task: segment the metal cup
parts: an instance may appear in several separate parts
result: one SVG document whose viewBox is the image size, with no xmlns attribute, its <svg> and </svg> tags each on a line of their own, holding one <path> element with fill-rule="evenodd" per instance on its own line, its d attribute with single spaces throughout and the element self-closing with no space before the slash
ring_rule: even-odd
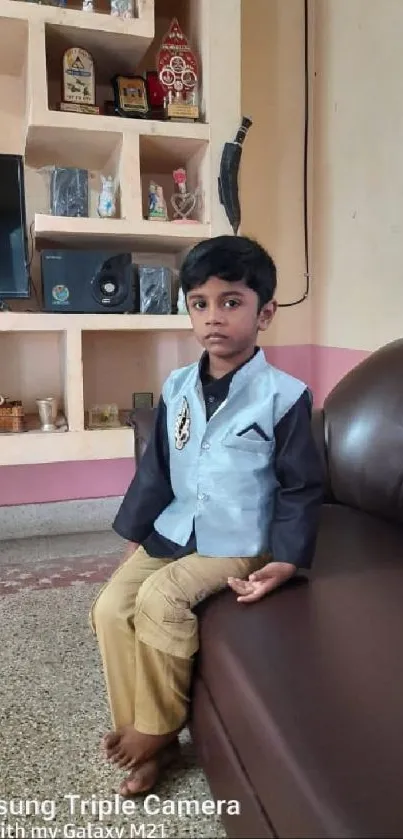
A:
<svg viewBox="0 0 403 839">
<path fill-rule="evenodd" d="M 55 431 L 56 429 L 55 420 L 56 422 L 58 408 L 56 399 L 52 397 L 47 397 L 49 398 L 35 400 L 38 407 L 39 416 L 41 423 L 41 431 Z"/>
</svg>

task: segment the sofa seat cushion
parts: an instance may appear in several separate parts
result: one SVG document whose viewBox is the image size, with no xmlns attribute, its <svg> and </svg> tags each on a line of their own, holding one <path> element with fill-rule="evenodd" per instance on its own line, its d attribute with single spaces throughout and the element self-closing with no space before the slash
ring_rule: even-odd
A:
<svg viewBox="0 0 403 839">
<path fill-rule="evenodd" d="M 231 591 L 213 597 L 199 608 L 201 640 L 198 669 L 245 772 L 275 830 L 279 837 L 403 837 L 403 528 L 345 507 L 325 506 L 312 579 L 296 579 L 255 605 L 240 605 Z"/>
</svg>

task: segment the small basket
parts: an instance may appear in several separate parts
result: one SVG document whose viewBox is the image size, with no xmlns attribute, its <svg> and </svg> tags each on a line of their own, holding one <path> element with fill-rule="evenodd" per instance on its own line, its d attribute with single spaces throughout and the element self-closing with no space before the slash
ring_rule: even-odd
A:
<svg viewBox="0 0 403 839">
<path fill-rule="evenodd" d="M 21 401 L 10 401 L 0 396 L 0 433 L 19 433 L 25 430 L 25 414 Z"/>
</svg>

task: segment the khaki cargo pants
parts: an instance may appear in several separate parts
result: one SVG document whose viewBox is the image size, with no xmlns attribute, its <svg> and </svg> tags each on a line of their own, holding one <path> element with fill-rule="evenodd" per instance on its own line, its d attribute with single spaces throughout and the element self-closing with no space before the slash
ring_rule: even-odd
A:
<svg viewBox="0 0 403 839">
<path fill-rule="evenodd" d="M 198 649 L 198 620 L 192 609 L 205 598 L 225 587 L 229 576 L 244 578 L 263 565 L 267 558 L 225 558 L 205 557 L 194 553 L 177 560 L 151 558 L 141 546 L 114 573 L 109 581 L 100 591 L 91 608 L 90 621 L 99 645 L 113 725 L 117 729 L 126 725 L 135 725 L 139 732 L 159 735 L 178 730 L 187 720 L 193 657 Z"/>
</svg>

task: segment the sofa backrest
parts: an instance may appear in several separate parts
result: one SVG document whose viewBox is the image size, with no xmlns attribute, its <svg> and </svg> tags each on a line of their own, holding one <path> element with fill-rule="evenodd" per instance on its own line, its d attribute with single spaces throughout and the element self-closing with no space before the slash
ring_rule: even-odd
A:
<svg viewBox="0 0 403 839">
<path fill-rule="evenodd" d="M 344 377 L 328 396 L 323 407 L 325 440 L 330 488 L 336 501 L 393 520 L 403 522 L 403 340 L 398 340 L 377 350 Z"/>
</svg>

